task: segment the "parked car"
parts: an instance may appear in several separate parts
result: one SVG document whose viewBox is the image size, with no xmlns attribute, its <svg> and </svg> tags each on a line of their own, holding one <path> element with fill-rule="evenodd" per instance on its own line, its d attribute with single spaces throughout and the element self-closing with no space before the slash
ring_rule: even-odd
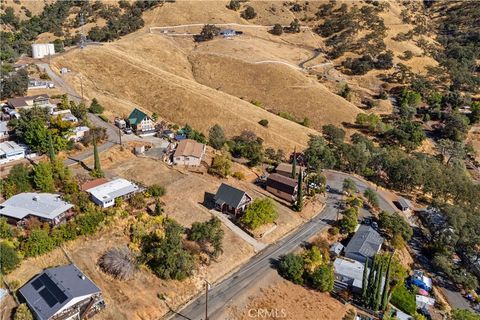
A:
<svg viewBox="0 0 480 320">
<path fill-rule="evenodd" d="M 123 129 L 124 133 L 128 135 L 133 133 L 132 129 L 128 127 Z"/>
</svg>

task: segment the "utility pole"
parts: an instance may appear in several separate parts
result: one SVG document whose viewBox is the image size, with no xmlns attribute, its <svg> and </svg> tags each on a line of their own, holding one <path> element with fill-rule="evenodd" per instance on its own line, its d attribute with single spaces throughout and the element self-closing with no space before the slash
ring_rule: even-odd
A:
<svg viewBox="0 0 480 320">
<path fill-rule="evenodd" d="M 205 285 L 206 293 L 205 298 L 206 296 L 205 300 L 206 304 L 205 305 L 205 320 L 208 320 L 208 291 L 209 291 L 211 286 L 209 282 L 206 279 L 205 281 Z"/>
<path fill-rule="evenodd" d="M 118 127 L 119 134 L 119 138 L 120 146 L 122 146 L 122 134 L 121 129 L 122 128 Z"/>
<path fill-rule="evenodd" d="M 84 101 L 84 97 L 83 82 L 83 77 L 80 73 L 81 87 L 81 97 L 83 103 Z"/>
</svg>

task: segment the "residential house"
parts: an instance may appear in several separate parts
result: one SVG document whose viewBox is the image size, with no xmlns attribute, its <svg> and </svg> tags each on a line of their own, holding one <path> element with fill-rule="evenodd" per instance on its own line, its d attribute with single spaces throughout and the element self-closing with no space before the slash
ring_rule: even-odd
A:
<svg viewBox="0 0 480 320">
<path fill-rule="evenodd" d="M 408 200 L 402 197 L 397 200 L 399 201 L 395 201 L 395 205 L 403 212 L 405 212 L 409 211 L 413 209 L 413 207 L 412 203 Z"/>
<path fill-rule="evenodd" d="M 0 121 L 0 141 L 8 140 L 9 136 L 8 121 Z"/>
<path fill-rule="evenodd" d="M 25 220 L 34 217 L 42 222 L 46 222 L 53 226 L 58 224 L 74 215 L 74 212 L 72 211 L 73 205 L 63 200 L 58 194 L 42 193 L 21 193 L 11 197 L 0 205 L 0 216 L 6 217 L 11 224 L 23 224 Z"/>
<path fill-rule="evenodd" d="M 297 196 L 298 184 L 297 179 L 293 179 L 289 177 L 282 175 L 278 173 L 274 173 L 267 176 L 266 186 L 266 190 L 280 198 L 292 203 L 296 201 Z"/>
<path fill-rule="evenodd" d="M 292 177 L 293 165 L 288 163 L 281 163 L 276 167 L 275 171 L 279 174 L 288 177 Z M 298 165 L 296 167 L 295 173 L 296 175 L 300 173 L 300 170 L 304 172 L 305 171 L 305 167 Z"/>
<path fill-rule="evenodd" d="M 362 288 L 364 268 L 364 264 L 357 261 L 341 257 L 335 259 L 333 266 L 334 267 L 335 287 L 336 289 L 345 290 L 350 290 L 355 293 L 361 292 Z"/>
<path fill-rule="evenodd" d="M 54 88 L 54 83 L 50 81 L 39 80 L 35 79 L 29 79 L 28 85 L 28 89 L 43 89 Z"/>
<path fill-rule="evenodd" d="M 125 179 L 119 178 L 114 180 L 103 183 L 91 188 L 85 190 L 90 194 L 92 201 L 104 208 L 110 207 L 114 205 L 117 198 L 128 199 L 134 194 L 142 191 L 142 188 L 131 182 Z"/>
<path fill-rule="evenodd" d="M 46 94 L 37 95 L 7 99 L 7 105 L 12 109 L 18 110 L 23 108 L 26 109 L 31 108 L 34 106 L 49 108 L 51 112 L 57 106 L 51 102 L 49 96 Z"/>
<path fill-rule="evenodd" d="M 199 166 L 205 154 L 206 148 L 205 144 L 200 143 L 194 140 L 188 139 L 184 139 L 179 142 L 173 156 L 173 162 L 175 165 L 194 166 Z"/>
<path fill-rule="evenodd" d="M 135 108 L 129 116 L 127 120 L 130 127 L 134 130 L 137 135 L 144 135 L 142 136 L 151 135 L 155 135 L 155 123 L 152 118 L 147 115 L 147 114 L 136 108 Z"/>
<path fill-rule="evenodd" d="M 8 163 L 8 162 L 25 158 L 26 152 L 26 147 L 21 146 L 16 143 L 17 142 L 11 141 L 5 141 L 0 143 L 0 164 Z"/>
<path fill-rule="evenodd" d="M 72 129 L 72 134 L 68 136 L 69 141 L 70 140 L 72 140 L 75 142 L 81 141 L 84 137 L 86 132 L 87 132 L 91 129 L 89 127 L 85 126 L 79 126 Z"/>
<path fill-rule="evenodd" d="M 424 275 L 423 271 L 419 270 L 414 270 L 412 275 L 409 281 L 411 284 L 416 286 L 427 291 L 431 291 L 432 287 L 432 279 Z"/>
<path fill-rule="evenodd" d="M 70 122 L 74 123 L 78 123 L 78 118 L 73 115 L 70 109 L 66 109 L 64 110 L 52 111 L 51 114 L 54 117 L 60 116 L 62 121 Z"/>
<path fill-rule="evenodd" d="M 226 212 L 234 214 L 236 216 L 241 214 L 245 211 L 248 206 L 252 201 L 252 197 L 246 192 L 226 184 L 222 183 L 214 197 L 215 203 L 215 208 L 222 212 Z"/>
<path fill-rule="evenodd" d="M 362 224 L 353 236 L 346 247 L 344 252 L 346 257 L 361 262 L 359 263 L 364 263 L 367 258 L 372 259 L 380 250 L 384 240 L 376 230 L 371 227 L 367 225 Z"/>
<path fill-rule="evenodd" d="M 28 282 L 23 287 L 19 289 L 20 294 L 25 300 L 36 320 L 54 320 L 67 319 L 71 320 L 82 319 L 89 319 L 106 306 L 102 296 L 101 290 L 79 269 L 74 264 L 46 269 Z"/>
</svg>

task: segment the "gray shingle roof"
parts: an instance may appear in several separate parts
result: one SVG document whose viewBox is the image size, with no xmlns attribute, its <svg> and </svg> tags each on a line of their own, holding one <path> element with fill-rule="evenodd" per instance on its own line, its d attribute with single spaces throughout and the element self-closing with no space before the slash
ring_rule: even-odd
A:
<svg viewBox="0 0 480 320">
<path fill-rule="evenodd" d="M 11 217 L 17 219 L 22 219 L 28 215 L 32 215 L 46 219 L 53 220 L 61 214 L 69 210 L 73 205 L 61 199 L 60 195 L 45 193 L 22 193 L 13 196 L 4 202 L 0 204 L 0 215 Z"/>
<path fill-rule="evenodd" d="M 376 231 L 371 227 L 367 225 L 361 225 L 348 244 L 345 249 L 345 255 L 348 255 L 350 253 L 359 254 L 366 257 L 373 257 L 380 249 L 382 245 L 384 240 L 377 231 Z"/>
<path fill-rule="evenodd" d="M 412 208 L 412 203 L 408 200 L 402 197 L 400 199 L 399 197 L 398 203 L 401 207 L 402 209 L 404 208 L 408 208 L 406 209 Z"/>
<path fill-rule="evenodd" d="M 245 191 L 240 190 L 224 183 L 222 183 L 217 192 L 214 198 L 215 202 L 218 203 L 222 204 L 224 203 L 231 207 L 236 208 L 240 205 L 242 199 L 245 194 Z"/>
<path fill-rule="evenodd" d="M 21 294 L 25 299 L 30 308 L 36 313 L 38 319 L 43 320 L 48 319 L 57 313 L 73 299 L 79 297 L 100 293 L 100 289 L 74 265 L 69 265 L 46 269 L 26 284 L 19 290 Z"/>
</svg>

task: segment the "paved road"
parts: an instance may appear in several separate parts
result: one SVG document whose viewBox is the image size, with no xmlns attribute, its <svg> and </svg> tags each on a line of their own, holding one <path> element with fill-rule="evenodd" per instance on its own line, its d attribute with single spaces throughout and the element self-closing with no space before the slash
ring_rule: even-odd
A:
<svg viewBox="0 0 480 320">
<path fill-rule="evenodd" d="M 71 100 L 75 101 L 76 104 L 80 103 L 82 99 L 72 87 L 59 75 L 53 71 L 49 65 L 50 64 L 44 63 L 36 63 L 36 64 L 41 70 L 43 69 L 55 84 L 58 87 L 62 88 L 67 94 Z"/>
<path fill-rule="evenodd" d="M 293 251 L 306 241 L 319 232 L 325 229 L 336 219 L 338 208 L 338 204 L 341 200 L 342 196 L 334 189 L 341 190 L 342 185 L 345 174 L 332 171 L 327 172 L 327 183 L 333 189 L 327 195 L 326 205 L 322 212 L 312 219 L 278 242 L 269 246 L 251 259 L 246 265 L 226 279 L 211 288 L 209 292 L 209 320 L 219 319 L 220 314 L 224 311 L 227 305 L 238 295 L 243 291 L 257 284 L 273 266 L 274 263 L 283 255 Z M 203 295 L 193 301 L 177 314 L 172 316 L 173 319 L 185 319 L 198 320 L 203 319 L 205 310 L 205 296 Z M 360 190 L 366 189 L 367 184 L 359 179 L 350 177 L 354 180 Z M 386 201 L 380 203 L 383 209 L 388 210 L 393 205 Z"/>
</svg>

